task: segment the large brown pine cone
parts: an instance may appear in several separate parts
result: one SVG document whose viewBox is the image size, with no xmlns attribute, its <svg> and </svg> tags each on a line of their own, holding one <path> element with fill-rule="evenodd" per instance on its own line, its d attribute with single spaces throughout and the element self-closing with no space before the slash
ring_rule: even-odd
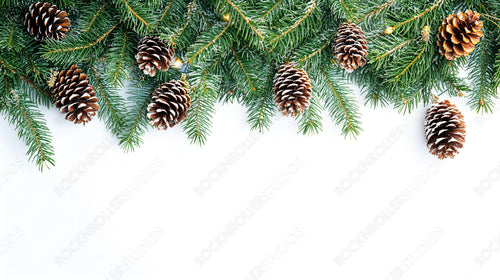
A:
<svg viewBox="0 0 500 280">
<path fill-rule="evenodd" d="M 149 75 L 154 77 L 158 68 L 161 71 L 166 71 L 169 69 L 170 63 L 176 52 L 172 49 L 167 47 L 166 44 L 157 37 L 148 36 L 141 39 L 138 46 L 138 51 L 136 55 L 136 59 L 139 65 L 139 68 L 143 70 L 144 74 Z"/>
<path fill-rule="evenodd" d="M 59 73 L 52 92 L 56 107 L 59 108 L 61 113 L 66 114 L 65 118 L 70 121 L 76 124 L 85 123 L 89 122 L 99 109 L 99 105 L 97 103 L 98 99 L 92 85 L 89 85 L 89 81 L 86 74 L 83 73 L 76 65 L 72 65 L 70 69 L 62 71 Z"/>
<path fill-rule="evenodd" d="M 150 120 L 150 124 L 155 126 L 158 129 L 166 129 L 169 127 L 173 127 L 187 117 L 187 110 L 191 107 L 191 102 L 188 85 L 186 82 L 179 80 L 173 80 L 167 83 L 164 83 L 158 88 L 155 91 L 148 107 L 148 113 L 147 115 Z"/>
<path fill-rule="evenodd" d="M 427 142 L 427 145 L 431 154 L 438 156 L 439 159 L 449 158 L 453 158 L 464 145 L 466 133 L 466 127 L 463 116 L 456 106 L 446 100 L 444 101 L 434 103 L 427 111 L 425 122 L 425 134 Z"/>
<path fill-rule="evenodd" d="M 24 24 L 28 32 L 38 40 L 43 42 L 46 38 L 50 38 L 59 40 L 64 38 L 69 29 L 71 24 L 70 20 L 67 16 L 67 13 L 58 9 L 58 7 L 49 3 L 37 2 L 38 3 L 31 4 L 25 17 Z"/>
<path fill-rule="evenodd" d="M 445 56 L 448 60 L 453 60 L 462 56 L 463 55 L 467 56 L 475 49 L 475 44 L 479 43 L 480 39 L 483 35 L 481 29 L 483 25 L 482 21 L 479 20 L 481 14 L 468 10 L 464 13 L 460 12 L 456 15 L 452 14 L 447 17 L 443 22 L 438 31 L 438 36 L 437 43 L 440 53 Z"/>
<path fill-rule="evenodd" d="M 310 80 L 306 72 L 302 69 L 296 69 L 294 63 L 284 63 L 279 69 L 274 79 L 273 86 L 273 90 L 275 94 L 275 103 L 277 104 L 278 108 L 285 116 L 289 115 L 295 117 L 309 107 L 312 90 Z"/>
<path fill-rule="evenodd" d="M 366 63 L 366 59 L 368 47 L 363 31 L 360 27 L 353 23 L 343 23 L 338 29 L 336 36 L 335 35 L 333 50 L 339 64 L 343 68 L 350 72 L 351 72 L 357 68 L 362 66 Z"/>
</svg>

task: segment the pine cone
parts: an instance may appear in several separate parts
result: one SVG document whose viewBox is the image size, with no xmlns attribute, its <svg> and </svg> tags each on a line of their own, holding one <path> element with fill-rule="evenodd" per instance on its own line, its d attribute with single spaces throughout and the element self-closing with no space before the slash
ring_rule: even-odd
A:
<svg viewBox="0 0 500 280">
<path fill-rule="evenodd" d="M 70 20 L 67 16 L 67 13 L 58 9 L 58 7 L 49 3 L 37 2 L 38 3 L 31 4 L 25 18 L 24 24 L 26 27 L 28 32 L 38 40 L 43 41 L 47 38 L 51 38 L 59 40 L 64 38 L 69 29 L 71 24 Z"/>
<path fill-rule="evenodd" d="M 99 109 L 99 105 L 97 103 L 98 99 L 92 85 L 89 85 L 89 81 L 86 74 L 83 74 L 77 65 L 72 65 L 69 70 L 64 70 L 59 73 L 52 92 L 56 107 L 59 108 L 61 113 L 66 114 L 66 119 L 77 124 L 89 122 Z"/>
<path fill-rule="evenodd" d="M 431 154 L 438 156 L 439 159 L 452 158 L 456 155 L 463 146 L 466 134 L 466 127 L 463 116 L 456 106 L 447 100 L 435 103 L 427 110 L 425 121 L 425 133 L 428 147 Z"/>
<path fill-rule="evenodd" d="M 344 23 L 339 27 L 335 37 L 333 50 L 338 62 L 342 68 L 346 69 L 349 73 L 357 68 L 362 66 L 366 63 L 366 59 L 368 46 L 362 29 L 354 23 Z"/>
<path fill-rule="evenodd" d="M 309 101 L 312 93 L 311 84 L 307 74 L 303 69 L 296 69 L 294 63 L 284 63 L 279 69 L 274 79 L 273 88 L 275 95 L 275 102 L 280 110 L 285 116 L 290 115 L 295 117 L 309 107 Z"/>
<path fill-rule="evenodd" d="M 445 56 L 448 60 L 453 60 L 462 56 L 463 55 L 467 56 L 475 49 L 475 44 L 479 43 L 480 39 L 483 35 L 481 29 L 483 25 L 482 21 L 479 20 L 481 14 L 468 10 L 464 13 L 460 12 L 456 15 L 452 14 L 448 16 L 448 18 L 444 20 L 438 31 L 438 38 L 437 43 L 440 53 Z"/>
<path fill-rule="evenodd" d="M 166 44 L 157 37 L 148 36 L 141 39 L 139 43 L 138 50 L 136 57 L 140 69 L 143 69 L 144 74 L 149 75 L 155 77 L 157 69 L 162 71 L 166 71 L 169 69 L 170 63 L 176 52 L 172 49 L 167 47 Z"/>
<path fill-rule="evenodd" d="M 187 111 L 191 105 L 191 100 L 189 94 L 188 84 L 186 82 L 178 80 L 179 81 L 173 80 L 167 83 L 164 83 L 158 88 L 155 91 L 148 107 L 148 113 L 147 115 L 150 120 L 150 124 L 155 126 L 158 129 L 166 129 L 170 126 L 173 127 L 187 117 Z"/>
</svg>

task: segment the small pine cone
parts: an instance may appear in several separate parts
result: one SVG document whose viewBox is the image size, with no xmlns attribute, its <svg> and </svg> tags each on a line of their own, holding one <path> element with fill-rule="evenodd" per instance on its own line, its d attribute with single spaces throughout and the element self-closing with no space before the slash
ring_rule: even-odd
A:
<svg viewBox="0 0 500 280">
<path fill-rule="evenodd" d="M 425 134 L 427 142 L 427 145 L 431 154 L 438 156 L 439 159 L 449 158 L 453 158 L 464 145 L 466 133 L 466 127 L 463 116 L 456 106 L 446 100 L 444 101 L 434 103 L 427 111 L 425 121 Z"/>
<path fill-rule="evenodd" d="M 273 90 L 275 94 L 275 102 L 280 110 L 285 116 L 290 115 L 295 117 L 309 107 L 312 90 L 310 80 L 306 72 L 302 69 L 295 68 L 295 64 L 290 62 L 282 65 L 279 69 L 274 79 L 273 86 Z"/>
<path fill-rule="evenodd" d="M 66 119 L 77 124 L 89 122 L 99 109 L 99 105 L 97 103 L 98 99 L 92 85 L 89 85 L 89 81 L 86 74 L 83 74 L 77 65 L 72 65 L 69 70 L 61 71 L 58 75 L 52 91 L 56 107 L 59 108 L 61 113 L 66 114 Z"/>
<path fill-rule="evenodd" d="M 148 36 L 141 39 L 138 46 L 138 52 L 135 58 L 139 65 L 139 68 L 143 70 L 144 74 L 154 77 L 156 74 L 157 69 L 162 71 L 166 71 L 169 69 L 170 63 L 176 52 L 172 49 L 167 47 L 166 44 L 157 37 Z"/>
<path fill-rule="evenodd" d="M 46 38 L 50 38 L 59 40 L 64 38 L 71 25 L 70 19 L 67 17 L 67 13 L 58 9 L 58 7 L 49 3 L 37 2 L 38 3 L 31 4 L 25 17 L 24 24 L 28 32 L 38 40 L 43 42 Z"/>
<path fill-rule="evenodd" d="M 333 50 L 339 64 L 343 68 L 350 72 L 354 71 L 357 68 L 362 66 L 366 63 L 366 59 L 368 47 L 363 31 L 360 27 L 353 23 L 343 23 L 338 29 L 336 36 L 335 35 Z"/>
<path fill-rule="evenodd" d="M 482 21 L 479 20 L 481 14 L 468 10 L 464 13 L 460 12 L 456 15 L 452 14 L 447 17 L 443 22 L 438 31 L 437 42 L 440 54 L 444 55 L 449 60 L 453 60 L 462 56 L 463 55 L 468 56 L 474 49 L 476 44 L 479 43 L 480 39 L 483 35 L 481 29 L 483 25 Z"/>
<path fill-rule="evenodd" d="M 189 94 L 188 84 L 186 82 L 179 80 L 173 80 L 167 83 L 164 83 L 158 88 L 155 91 L 148 107 L 148 113 L 147 115 L 150 120 L 150 124 L 155 126 L 158 129 L 163 129 L 165 130 L 169 127 L 173 127 L 187 117 L 187 111 L 191 105 L 191 100 Z"/>
</svg>

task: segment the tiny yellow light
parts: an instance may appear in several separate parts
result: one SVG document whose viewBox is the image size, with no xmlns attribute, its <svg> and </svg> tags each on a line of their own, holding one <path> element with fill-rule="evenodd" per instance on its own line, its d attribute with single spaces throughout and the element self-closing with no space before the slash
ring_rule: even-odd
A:
<svg viewBox="0 0 500 280">
<path fill-rule="evenodd" d="M 422 40 L 426 42 L 428 42 L 430 38 L 430 27 L 429 25 L 425 25 L 423 29 L 421 35 L 422 33 Z"/>
<path fill-rule="evenodd" d="M 230 15 L 229 14 L 225 14 L 226 15 L 223 15 L 222 19 L 224 20 L 222 21 L 228 22 L 230 19 Z"/>
<path fill-rule="evenodd" d="M 174 61 L 174 63 L 173 67 L 178 69 L 182 68 L 183 64 L 182 60 L 178 57 L 176 57 Z"/>
<path fill-rule="evenodd" d="M 392 34 L 394 31 L 394 27 L 387 27 L 385 31 L 383 32 L 387 35 Z"/>
</svg>

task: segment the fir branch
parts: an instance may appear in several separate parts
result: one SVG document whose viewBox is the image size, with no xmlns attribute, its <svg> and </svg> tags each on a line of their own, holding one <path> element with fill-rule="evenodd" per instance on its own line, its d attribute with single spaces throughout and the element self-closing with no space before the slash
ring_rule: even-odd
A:
<svg viewBox="0 0 500 280">
<path fill-rule="evenodd" d="M 129 152 L 133 151 L 142 144 L 142 136 L 145 132 L 148 126 L 147 117 L 147 108 L 151 98 L 155 89 L 154 84 L 147 81 L 145 84 L 137 84 L 131 85 L 130 90 L 133 94 L 129 97 L 130 105 L 129 109 L 124 119 L 122 132 L 120 138 L 120 145 L 125 152 Z"/>
<path fill-rule="evenodd" d="M 333 54 L 330 46 L 332 38 L 336 31 L 332 29 L 329 29 L 319 35 L 309 39 L 309 40 L 300 46 L 295 49 L 292 56 L 293 60 L 298 62 L 298 67 L 303 67 L 309 69 L 320 69 L 325 67 L 332 63 Z"/>
<path fill-rule="evenodd" d="M 272 121 L 272 117 L 274 117 L 276 113 L 277 109 L 272 96 L 271 91 L 267 91 L 264 95 L 256 97 L 248 103 L 247 107 L 247 111 L 248 117 L 247 122 L 249 123 L 252 130 L 256 130 L 261 133 L 270 128 Z"/>
<path fill-rule="evenodd" d="M 191 94 L 192 105 L 188 111 L 186 119 L 182 123 L 183 130 L 184 130 L 193 145 L 194 144 L 203 145 L 207 140 L 210 133 L 210 128 L 212 125 L 211 119 L 215 113 L 215 107 L 214 105 L 216 101 L 215 96 L 209 94 L 205 94 L 199 89 L 195 89 Z"/>
<path fill-rule="evenodd" d="M 341 5 L 344 9 L 346 12 L 348 16 L 347 17 L 348 20 L 351 21 L 353 19 L 351 9 L 345 4 L 344 0 L 340 0 L 341 4 Z"/>
<path fill-rule="evenodd" d="M 312 53 L 306 56 L 301 58 L 300 61 L 304 61 L 309 59 L 318 54 L 327 46 L 331 43 L 329 41 L 327 42 L 322 46 L 318 49 Z"/>
<path fill-rule="evenodd" d="M 16 75 L 27 84 L 34 88 L 37 91 L 41 93 L 47 97 L 47 98 L 51 99 L 51 94 L 45 90 L 35 84 L 35 82 L 34 82 L 25 76 L 15 71 L 12 66 L 8 65 L 5 61 L 4 62 L 0 56 L 0 67 L 8 69 L 10 72 Z"/>
<path fill-rule="evenodd" d="M 392 30 L 395 30 L 400 27 L 404 25 L 420 18 L 424 16 L 438 7 L 444 0 L 437 0 L 433 5 L 425 10 L 419 14 L 412 17 L 408 19 L 393 26 L 392 25 Z"/>
<path fill-rule="evenodd" d="M 155 25 L 153 29 L 156 30 L 160 23 L 162 22 L 170 8 L 172 4 L 172 2 L 171 0 L 165 9 L 162 15 L 158 21 Z"/>
<path fill-rule="evenodd" d="M 263 42 L 264 38 L 259 30 L 252 24 L 252 20 L 246 14 L 238 5 L 236 5 L 234 1 L 228 0 L 224 0 L 234 11 L 235 12 L 227 11 L 234 16 L 238 16 L 239 20 L 234 21 L 241 24 L 239 25 L 244 25 L 251 29 L 254 34 Z M 223 8 L 227 6 L 226 5 L 222 5 L 222 3 L 219 3 L 219 9 L 221 10 L 226 11 L 228 10 Z"/>
<path fill-rule="evenodd" d="M 110 69 L 106 73 L 107 80 L 115 87 L 124 87 L 124 82 L 130 78 L 130 72 L 132 68 L 136 64 L 135 57 L 137 41 L 134 33 L 123 30 L 118 30 L 114 37 L 111 41 L 106 53 L 106 68 Z"/>
<path fill-rule="evenodd" d="M 73 51 L 85 49 L 90 48 L 96 45 L 106 38 L 118 25 L 118 23 L 116 24 L 104 34 L 96 40 L 95 41 L 85 45 L 81 46 L 66 48 L 49 50 L 46 54 L 49 55 L 54 53 L 65 52 L 73 52 Z"/>
<path fill-rule="evenodd" d="M 481 41 L 476 46 L 477 49 L 470 55 L 470 62 L 468 66 L 469 70 L 469 79 L 472 85 L 472 91 L 468 96 L 468 103 L 470 107 L 478 112 L 492 112 L 493 104 L 493 98 L 497 98 L 498 90 L 498 84 L 495 80 L 496 66 L 495 55 L 498 48 L 496 40 L 498 35 L 497 32 L 490 31 L 485 33 Z M 493 30 L 491 25 L 486 25 L 486 30 Z"/>
<path fill-rule="evenodd" d="M 45 58 L 57 64 L 67 66 L 81 60 L 90 59 L 98 59 L 105 50 L 105 48 L 101 48 L 97 49 L 110 34 L 118 27 L 119 23 L 117 23 L 107 30 L 103 34 L 96 38 L 95 34 L 90 34 L 91 32 L 86 33 L 80 37 L 67 37 L 64 41 L 48 40 L 43 48 L 46 51 L 41 55 Z"/>
<path fill-rule="evenodd" d="M 188 63 L 192 63 L 194 60 L 196 58 L 211 46 L 217 42 L 226 32 L 230 26 L 230 24 L 225 24 L 225 27 L 224 25 L 220 25 L 216 27 L 213 27 L 211 31 L 215 31 L 215 32 L 219 30 L 223 27 L 223 29 L 218 33 L 216 33 L 212 32 L 211 34 L 207 34 L 206 37 L 203 37 L 192 47 L 190 52 L 188 52 L 189 60 L 188 58 Z M 229 48 L 229 40 L 226 40 L 225 44 L 225 48 Z M 213 35 L 216 35 L 210 41 L 206 42 L 207 39 L 212 38 Z"/>
<path fill-rule="evenodd" d="M 15 102 L 15 106 L 11 106 L 6 108 L 5 114 L 10 124 L 14 125 L 18 131 L 18 137 L 25 142 L 28 147 L 27 155 L 30 161 L 34 161 L 38 166 L 41 171 L 46 167 L 54 166 L 55 162 L 53 158 L 54 154 L 54 149 L 51 143 L 51 137 L 50 132 L 42 115 L 38 110 L 35 104 L 21 92 L 17 92 L 12 89 L 10 93 L 14 96 Z"/>
<path fill-rule="evenodd" d="M 103 10 L 104 10 L 106 3 L 102 4 L 99 9 L 95 13 L 85 29 L 82 31 L 85 33 L 89 31 L 94 24 L 96 20 Z"/>
<path fill-rule="evenodd" d="M 2 57 L 0 57 L 0 63 L 2 68 L 5 68 L 12 72 L 14 74 L 16 74 L 16 71 L 9 65 L 3 60 L 2 61 Z"/>
<path fill-rule="evenodd" d="M 342 123 L 342 135 L 352 137 L 356 137 L 361 131 L 358 108 L 353 99 L 353 94 L 352 90 L 348 88 L 346 84 L 342 82 L 342 76 L 338 69 L 334 69 L 332 67 L 325 69 L 321 69 L 319 75 L 315 74 L 312 80 L 315 87 L 319 92 L 321 98 L 324 102 L 325 106 L 329 112 L 332 119 L 337 125 Z"/>
<path fill-rule="evenodd" d="M 147 22 L 136 12 L 132 8 L 127 2 L 127 0 L 122 0 L 127 9 L 129 10 L 131 14 L 135 17 L 141 22 L 148 27 L 150 27 L 150 24 Z"/>
<path fill-rule="evenodd" d="M 170 43 L 174 46 L 177 39 L 185 31 L 189 24 L 191 20 L 192 15 L 195 5 L 196 1 L 193 1 L 189 6 L 188 11 L 187 18 L 185 23 L 181 29 L 170 39 Z"/>
<path fill-rule="evenodd" d="M 278 0 L 264 15 L 259 18 L 259 20 L 262 20 L 270 14 L 283 0 Z"/>
<path fill-rule="evenodd" d="M 115 84 L 117 83 L 119 75 L 125 71 L 121 71 L 123 66 L 123 63 L 125 55 L 125 51 L 127 44 L 127 32 L 123 32 L 123 41 L 122 48 L 120 53 L 120 57 L 118 65 L 116 68 L 116 69 L 112 75 L 113 77 L 113 81 L 111 81 Z"/>
<path fill-rule="evenodd" d="M 100 74 L 98 70 L 95 65 L 91 65 L 91 71 L 89 77 L 92 84 L 93 84 L 97 94 L 98 98 L 99 107 L 98 116 L 102 119 L 104 119 L 107 129 L 115 135 L 120 136 L 125 116 L 124 112 L 122 111 L 125 106 L 125 102 L 121 96 L 111 89 L 108 86 L 105 82 L 100 79 Z"/>
<path fill-rule="evenodd" d="M 256 89 L 252 82 L 252 81 L 249 76 L 248 71 L 246 70 L 244 65 L 243 65 L 236 52 L 233 47 L 232 51 L 235 58 L 238 63 L 238 64 L 243 72 L 251 88 L 255 93 Z"/>
<path fill-rule="evenodd" d="M 405 92 L 401 94 L 401 101 L 399 101 L 395 103 L 395 107 L 398 108 L 399 113 L 404 113 L 402 114 L 410 113 L 417 105 L 419 101 L 419 100 L 423 99 L 423 96 L 426 88 L 424 86 L 420 87 L 416 86 L 418 87 L 413 87 L 409 89 Z"/>
<path fill-rule="evenodd" d="M 27 35 L 24 31 L 24 27 L 19 23 L 20 18 L 12 18 L 7 15 L 0 23 L 0 49 L 4 48 L 8 50 L 13 50 L 17 52 L 21 51 L 26 45 L 27 42 L 29 41 Z"/>
<path fill-rule="evenodd" d="M 268 51 L 268 52 L 272 52 L 278 45 L 277 43 L 283 41 L 283 39 L 288 37 L 286 35 L 290 33 L 292 31 L 296 29 L 312 14 L 316 7 L 316 3 L 315 0 L 312 0 L 308 6 L 307 7 L 303 16 L 299 19 L 290 27 L 276 36 L 271 40 L 270 41 L 270 45 L 272 46 Z M 301 36 L 297 36 L 297 39 L 301 39 Z"/>
<path fill-rule="evenodd" d="M 310 101 L 310 106 L 305 111 L 305 112 L 298 117 L 299 125 L 299 132 L 305 135 L 312 135 L 317 134 L 322 131 L 322 118 L 321 114 L 322 108 L 315 94 L 312 94 Z"/>
<path fill-rule="evenodd" d="M 360 19 L 355 22 L 358 24 L 364 20 L 365 20 L 373 16 L 378 14 L 385 9 L 395 2 L 395 0 L 391 0 L 376 8 L 364 16 Z"/>
<path fill-rule="evenodd" d="M 146 5 L 141 2 L 137 0 L 112 0 L 121 16 L 121 22 L 128 28 L 133 30 L 142 35 L 146 35 L 148 33 L 152 31 L 153 27 L 152 23 L 157 22 L 153 9 L 149 9 Z"/>
<path fill-rule="evenodd" d="M 426 49 L 427 45 L 424 45 L 421 52 L 416 56 L 414 60 L 409 63 L 403 70 L 403 71 L 398 74 L 392 81 L 393 82 L 397 81 L 414 63 L 420 58 Z"/>
<path fill-rule="evenodd" d="M 399 50 L 414 40 L 413 38 L 408 40 L 407 40 L 388 51 L 383 54 L 380 55 L 373 59 L 372 62 L 376 62 L 385 57 L 392 54 L 397 51 Z"/>
</svg>

